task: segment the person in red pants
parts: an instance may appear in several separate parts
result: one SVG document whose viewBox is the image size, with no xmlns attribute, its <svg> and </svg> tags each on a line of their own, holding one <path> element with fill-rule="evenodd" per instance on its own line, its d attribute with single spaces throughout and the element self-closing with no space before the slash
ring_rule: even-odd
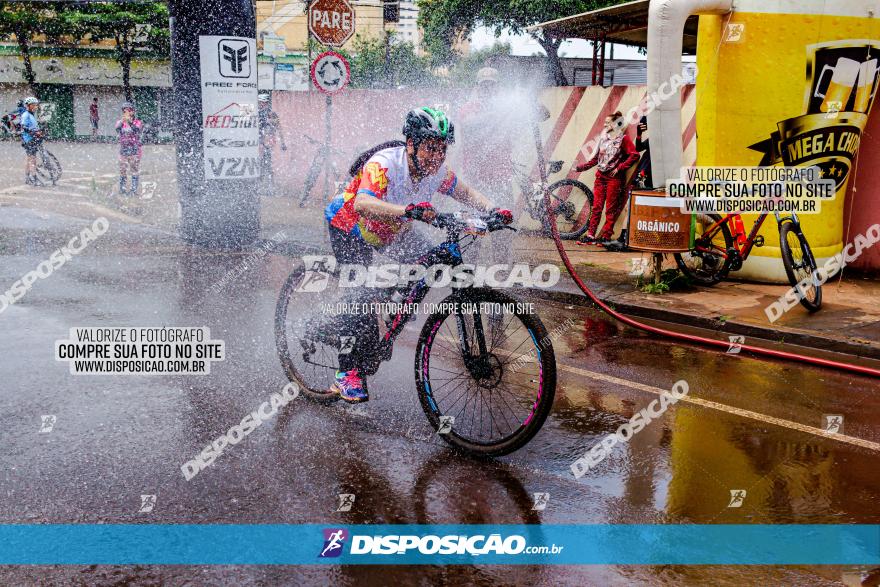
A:
<svg viewBox="0 0 880 587">
<path fill-rule="evenodd" d="M 605 127 L 598 141 L 598 148 L 595 155 L 590 161 L 576 167 L 576 171 L 581 172 L 589 170 L 594 166 L 598 168 L 595 179 L 593 203 L 588 230 L 577 244 L 600 244 L 608 241 L 611 237 L 614 225 L 625 203 L 624 191 L 625 191 L 626 170 L 638 161 L 639 155 L 632 140 L 625 134 L 625 121 L 622 113 L 618 111 L 608 116 L 605 121 Z M 601 231 L 597 236 L 596 232 L 604 206 L 606 219 Z"/>
</svg>

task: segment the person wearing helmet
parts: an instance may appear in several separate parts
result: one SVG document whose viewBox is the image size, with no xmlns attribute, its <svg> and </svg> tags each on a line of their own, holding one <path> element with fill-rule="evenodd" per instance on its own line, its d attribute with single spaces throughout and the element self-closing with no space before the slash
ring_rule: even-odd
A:
<svg viewBox="0 0 880 587">
<path fill-rule="evenodd" d="M 412 231 L 413 220 L 429 223 L 437 216 L 431 200 L 437 192 L 482 211 L 493 212 L 506 223 L 513 221 L 511 211 L 497 209 L 488 198 L 459 180 L 454 172 L 445 165 L 447 147 L 455 141 L 455 126 L 442 111 L 426 107 L 412 110 L 406 115 L 403 133 L 406 140 L 383 144 L 363 154 L 351 169 L 353 180 L 325 209 L 331 245 L 338 264 L 370 265 L 375 251 L 409 264 L 432 247 Z M 369 399 L 366 381 L 362 374 L 365 365 L 376 359 L 376 348 L 379 338 L 377 316 L 354 314 L 343 317 L 339 335 L 354 337 L 355 343 L 351 353 L 339 354 L 339 368 L 331 391 L 339 394 L 344 401 L 351 403 L 363 402 Z"/>
<path fill-rule="evenodd" d="M 119 182 L 119 192 L 121 196 L 133 196 L 137 194 L 139 181 L 139 168 L 142 155 L 142 146 L 141 137 L 143 129 L 143 122 L 137 118 L 134 105 L 125 101 L 122 105 L 122 118 L 116 123 L 115 127 L 119 140 L 119 167 L 120 171 Z M 129 171 L 131 175 L 131 188 L 128 192 L 126 187 Z"/>
<path fill-rule="evenodd" d="M 25 109 L 21 116 L 21 142 L 26 154 L 25 174 L 26 174 L 25 182 L 29 185 L 40 186 L 44 184 L 36 176 L 37 160 L 36 158 L 43 135 L 36 118 L 36 113 L 39 106 L 39 100 L 32 96 L 25 99 L 23 103 Z"/>
<path fill-rule="evenodd" d="M 269 95 L 264 93 L 258 96 L 258 117 L 260 144 L 261 178 L 266 184 L 266 195 L 274 196 L 274 177 L 272 157 L 272 153 L 277 138 L 282 151 L 286 151 L 287 147 L 285 143 L 279 116 L 272 109 Z"/>
</svg>

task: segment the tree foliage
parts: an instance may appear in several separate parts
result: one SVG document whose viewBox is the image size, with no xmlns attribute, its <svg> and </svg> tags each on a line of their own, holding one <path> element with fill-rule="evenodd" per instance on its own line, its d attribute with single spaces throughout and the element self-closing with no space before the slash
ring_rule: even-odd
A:
<svg viewBox="0 0 880 587">
<path fill-rule="evenodd" d="M 496 41 L 492 46 L 473 51 L 461 57 L 449 70 L 449 79 L 453 86 L 460 87 L 474 85 L 476 81 L 476 76 L 479 70 L 484 67 L 497 67 L 497 59 L 509 57 L 511 50 L 511 43 L 502 43 Z"/>
<path fill-rule="evenodd" d="M 18 2 L 0 2 L 0 38 L 9 40 L 14 36 L 23 59 L 25 80 L 32 88 L 36 82 L 31 60 L 31 47 L 35 38 L 42 37 L 49 39 L 56 39 L 65 33 L 63 23 L 58 19 L 55 7 L 48 3 Z"/>
<path fill-rule="evenodd" d="M 352 83 L 355 87 L 415 87 L 429 85 L 436 81 L 431 71 L 429 58 L 417 55 L 413 44 L 408 42 L 398 42 L 393 33 L 388 33 L 388 39 L 358 37 L 353 44 Z"/>
<path fill-rule="evenodd" d="M 436 84 L 439 80 L 432 74 L 430 58 L 417 55 L 414 45 L 408 42 L 399 42 L 394 32 L 388 32 L 387 41 L 382 38 L 357 35 L 348 50 L 337 48 L 331 48 L 341 54 L 349 61 L 351 69 L 351 88 L 379 88 L 416 87 Z M 329 49 L 310 38 L 309 48 L 313 57 Z"/>
<path fill-rule="evenodd" d="M 170 54 L 169 12 L 166 2 L 137 3 L 94 2 L 76 6 L 63 12 L 61 16 L 66 30 L 77 39 L 89 38 L 92 42 L 109 39 L 115 41 L 116 57 L 122 71 L 123 88 L 127 100 L 131 100 L 130 71 L 131 62 L 136 52 L 154 53 L 166 56 Z"/>
<path fill-rule="evenodd" d="M 419 24 L 424 30 L 424 45 L 431 55 L 435 63 L 450 63 L 458 59 L 454 48 L 458 40 L 468 36 L 478 25 L 493 28 L 497 37 L 505 28 L 515 34 L 523 33 L 527 27 L 546 21 L 569 16 L 621 3 L 626 0 L 419 0 Z M 549 71 L 556 85 L 567 85 L 559 59 L 558 50 L 562 40 L 545 36 L 541 31 L 529 31 L 530 35 L 539 43 L 547 54 Z"/>
</svg>

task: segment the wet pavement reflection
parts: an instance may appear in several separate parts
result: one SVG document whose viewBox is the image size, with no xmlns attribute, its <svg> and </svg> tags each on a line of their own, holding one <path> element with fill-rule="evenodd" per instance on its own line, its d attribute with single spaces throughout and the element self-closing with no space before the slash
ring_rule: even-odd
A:
<svg viewBox="0 0 880 587">
<path fill-rule="evenodd" d="M 595 311 L 532 299 L 548 329 L 574 319 L 554 342 L 559 370 L 556 404 L 542 431 L 524 448 L 508 457 L 487 461 L 456 455 L 433 433 L 418 403 L 412 376 L 413 353 L 422 318 L 408 328 L 388 362 L 371 382 L 371 402 L 361 406 L 319 406 L 299 398 L 188 482 L 179 467 L 288 382 L 277 360 L 273 330 L 276 296 L 295 261 L 285 254 L 220 253 L 187 246 L 160 231 L 114 224 L 111 231 L 1 314 L 0 363 L 3 454 L 0 458 L 0 523 L 322 523 L 331 524 L 410 523 L 880 523 L 880 490 L 877 485 L 878 451 L 775 423 L 773 418 L 821 429 L 826 415 L 843 415 L 845 436 L 878 442 L 879 382 L 810 367 L 736 356 L 661 340 L 616 324 Z M 849 570 L 833 568 L 530 567 L 320 568 L 143 567 L 31 568 L 50 584 L 337 584 L 341 585 L 430 584 L 834 584 Z M 210 375 L 73 376 L 54 356 L 54 343 L 75 326 L 210 326 L 212 338 L 225 340 L 227 360 L 213 364 Z M 60 217 L 46 220 L 39 231 L 4 231 L 0 238 L 0 284 L 12 284 L 87 223 Z M 666 390 L 683 378 L 690 386 L 689 396 L 713 402 L 715 407 L 681 401 L 578 480 L 570 470 L 572 462 L 657 397 L 643 388 Z M 0 567 L 0 584 L 26 584 L 24 570 Z M 39 433 L 41 414 L 58 417 L 52 433 Z M 141 494 L 158 496 L 151 513 L 139 512 Z M 355 495 L 351 511 L 337 511 L 340 494 Z M 535 493 L 550 494 L 545 509 L 534 509 Z"/>
</svg>

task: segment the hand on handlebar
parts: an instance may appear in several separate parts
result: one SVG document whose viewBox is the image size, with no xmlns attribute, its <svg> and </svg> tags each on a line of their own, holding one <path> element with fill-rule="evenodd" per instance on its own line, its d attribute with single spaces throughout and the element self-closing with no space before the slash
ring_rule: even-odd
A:
<svg viewBox="0 0 880 587">
<path fill-rule="evenodd" d="M 437 215 L 436 211 L 430 202 L 422 202 L 417 204 L 410 204 L 406 206 L 404 217 L 428 223 L 432 223 Z"/>
</svg>

